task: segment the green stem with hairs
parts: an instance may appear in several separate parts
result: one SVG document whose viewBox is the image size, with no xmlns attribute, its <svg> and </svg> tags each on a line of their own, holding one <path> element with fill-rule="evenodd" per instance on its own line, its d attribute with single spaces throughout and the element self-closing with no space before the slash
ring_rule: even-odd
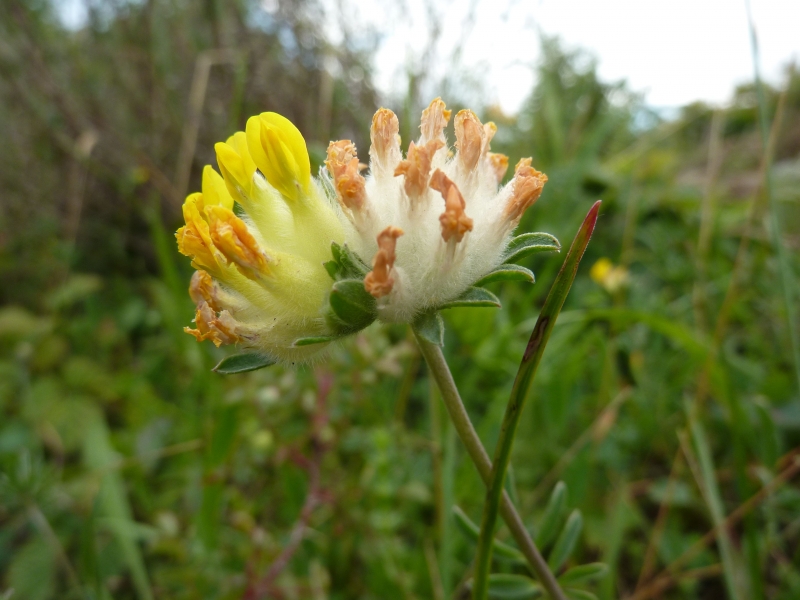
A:
<svg viewBox="0 0 800 600">
<path fill-rule="evenodd" d="M 580 262 L 595 226 L 600 205 L 598 200 L 591 208 L 574 239 L 563 264 L 549 292 L 532 333 L 517 373 L 502 424 L 491 472 L 491 482 L 488 486 L 481 524 L 473 587 L 473 600 L 483 600 L 487 599 L 489 574 L 493 545 L 493 540 L 497 517 L 504 491 L 504 483 L 513 443 L 528 391 L 555 323 L 574 280 Z"/>
<path fill-rule="evenodd" d="M 488 454 L 484 448 L 469 418 L 449 368 L 440 347 L 429 342 L 415 333 L 418 345 L 432 375 L 440 391 L 442 399 L 456 432 L 461 440 L 485 485 L 490 485 L 492 465 Z M 554 600 L 567 600 L 543 557 L 528 533 L 521 518 L 505 492 L 503 492 L 500 503 L 500 512 L 519 548 L 527 560 L 533 572 L 549 595 Z"/>
</svg>

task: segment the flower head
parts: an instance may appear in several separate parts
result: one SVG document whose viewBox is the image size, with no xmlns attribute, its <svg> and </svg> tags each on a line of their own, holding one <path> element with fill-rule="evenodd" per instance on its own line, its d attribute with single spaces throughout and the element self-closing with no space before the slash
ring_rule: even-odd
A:
<svg viewBox="0 0 800 600">
<path fill-rule="evenodd" d="M 185 226 L 176 232 L 180 252 L 191 257 L 196 271 L 189 292 L 197 307 L 194 329 L 186 329 L 199 340 L 211 339 L 216 345 L 236 343 L 282 361 L 305 360 L 334 338 L 359 330 L 377 318 L 388 322 L 411 322 L 461 298 L 477 281 L 494 272 L 528 272 L 520 267 L 502 269 L 503 263 L 527 249 L 558 249 L 557 242 L 543 234 L 528 234 L 512 240 L 511 235 L 522 215 L 539 197 L 547 177 L 521 159 L 509 184 L 499 186 L 508 166 L 508 157 L 488 151 L 496 129 L 493 123 L 483 124 L 473 112 L 465 110 L 455 116 L 456 151 L 451 153 L 444 132 L 452 114 L 438 97 L 423 111 L 419 139 L 410 143 L 405 158 L 401 150 L 398 119 L 390 110 L 380 109 L 372 120 L 369 171 L 359 160 L 356 147 L 349 139 L 331 142 L 320 176 L 312 177 L 304 138 L 293 124 L 276 113 L 264 113 L 248 120 L 246 130 L 215 146 L 221 176 L 208 165 L 203 172 L 202 192 L 189 195 L 184 205 Z"/>
</svg>

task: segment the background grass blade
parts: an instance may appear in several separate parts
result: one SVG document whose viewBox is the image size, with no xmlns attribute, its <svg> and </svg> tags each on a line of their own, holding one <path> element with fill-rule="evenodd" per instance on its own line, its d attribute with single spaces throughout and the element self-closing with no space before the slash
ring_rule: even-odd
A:
<svg viewBox="0 0 800 600">
<path fill-rule="evenodd" d="M 555 323 L 576 275 L 578 267 L 594 230 L 601 202 L 597 201 L 589 211 L 572 243 L 564 262 L 546 299 L 520 364 L 503 420 L 492 467 L 492 480 L 487 492 L 483 513 L 475 570 L 473 597 L 477 600 L 484 600 L 487 594 L 489 569 L 491 560 L 493 536 L 512 445 L 528 391 Z"/>
</svg>

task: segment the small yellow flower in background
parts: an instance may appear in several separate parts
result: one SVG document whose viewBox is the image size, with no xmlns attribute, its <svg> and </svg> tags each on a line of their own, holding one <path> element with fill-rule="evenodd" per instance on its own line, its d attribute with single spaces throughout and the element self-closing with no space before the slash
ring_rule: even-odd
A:
<svg viewBox="0 0 800 600">
<path fill-rule="evenodd" d="M 306 360 L 333 339 L 355 332 L 376 320 L 411 323 L 450 305 L 500 305 L 492 294 L 473 285 L 505 278 L 534 281 L 529 270 L 507 263 L 529 252 L 560 249 L 556 240 L 546 234 L 511 235 L 525 211 L 537 200 L 548 177 L 531 167 L 531 159 L 521 159 L 509 184 L 499 186 L 508 166 L 508 157 L 488 151 L 497 127 L 481 123 L 473 112 L 464 109 L 455 116 L 456 153 L 450 152 L 444 130 L 452 114 L 438 98 L 422 114 L 420 139 L 412 142 L 405 158 L 400 150 L 399 121 L 393 112 L 381 108 L 372 120 L 369 170 L 359 161 L 356 148 L 350 140 L 332 141 L 319 177 L 312 177 L 304 137 L 290 121 L 272 112 L 249 118 L 245 130 L 214 146 L 221 175 L 208 165 L 203 172 L 202 192 L 189 195 L 183 207 L 185 225 L 176 232 L 179 249 L 196 269 L 189 292 L 196 304 L 195 327 L 185 329 L 200 341 L 208 339 L 218 345 L 235 343 L 279 361 Z"/>
<path fill-rule="evenodd" d="M 626 286 L 629 281 L 629 271 L 624 266 L 620 265 L 615 266 L 610 259 L 603 257 L 595 262 L 590 271 L 590 277 L 610 293 L 615 293 Z"/>
</svg>

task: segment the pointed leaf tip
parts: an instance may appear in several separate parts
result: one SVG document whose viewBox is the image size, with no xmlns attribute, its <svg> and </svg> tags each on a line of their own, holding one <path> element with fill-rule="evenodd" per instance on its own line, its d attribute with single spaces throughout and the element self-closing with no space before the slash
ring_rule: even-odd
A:
<svg viewBox="0 0 800 600">
<path fill-rule="evenodd" d="M 422 314 L 417 317 L 412 324 L 412 329 L 421 337 L 431 343 L 441 347 L 444 345 L 444 323 L 440 314 L 436 311 L 431 311 Z"/>
<path fill-rule="evenodd" d="M 265 355 L 253 353 L 245 353 L 243 354 L 237 354 L 229 356 L 221 360 L 211 371 L 225 375 L 247 372 L 270 366 L 278 362 Z"/>
<path fill-rule="evenodd" d="M 445 303 L 438 307 L 440 309 L 458 307 L 489 307 L 500 308 L 501 304 L 499 300 L 494 294 L 483 288 L 477 287 L 470 287 L 460 296 L 451 301 Z"/>
</svg>

